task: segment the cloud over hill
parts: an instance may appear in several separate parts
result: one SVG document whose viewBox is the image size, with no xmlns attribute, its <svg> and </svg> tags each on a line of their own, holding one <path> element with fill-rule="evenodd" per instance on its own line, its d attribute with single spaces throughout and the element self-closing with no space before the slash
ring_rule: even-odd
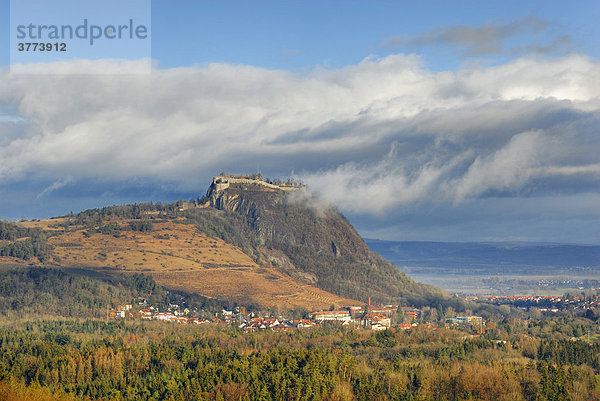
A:
<svg viewBox="0 0 600 401">
<path fill-rule="evenodd" d="M 430 72 L 415 55 L 398 54 L 382 58 L 369 57 L 358 64 L 332 70 L 318 68 L 305 75 L 244 65 L 214 64 L 186 68 L 156 69 L 151 75 L 51 75 L 0 75 L 0 186 L 9 197 L 26 181 L 46 183 L 36 191 L 44 195 L 91 181 L 116 182 L 144 180 L 168 183 L 183 192 L 198 188 L 198 180 L 222 171 L 253 171 L 258 168 L 281 176 L 293 172 L 344 210 L 359 213 L 383 213 L 395 208 L 433 200 L 453 205 L 494 197 L 598 196 L 599 171 L 600 64 L 587 56 L 573 55 L 551 59 L 519 59 L 506 64 L 445 72 Z M 68 71 L 68 64 L 35 67 Z M 99 69 L 110 69 L 112 60 L 97 61 Z"/>
</svg>

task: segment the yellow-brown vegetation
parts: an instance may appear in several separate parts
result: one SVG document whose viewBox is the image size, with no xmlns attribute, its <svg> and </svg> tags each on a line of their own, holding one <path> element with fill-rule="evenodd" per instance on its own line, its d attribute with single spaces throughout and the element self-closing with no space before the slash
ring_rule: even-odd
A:
<svg viewBox="0 0 600 401">
<path fill-rule="evenodd" d="M 331 305 L 350 305 L 358 302 L 334 295 L 316 287 L 300 283 L 269 265 L 260 266 L 238 248 L 219 239 L 210 237 L 200 232 L 192 225 L 176 220 L 154 224 L 151 231 L 126 231 L 129 220 L 113 220 L 124 230 L 118 235 L 94 233 L 84 229 L 60 232 L 49 238 L 48 243 L 55 247 L 53 265 L 64 267 L 79 267 L 110 272 L 151 274 L 158 283 L 174 289 L 192 292 L 211 298 L 229 299 L 239 303 L 254 303 L 266 308 L 286 308 L 302 307 L 311 310 L 327 308 Z M 22 224 L 43 229 L 56 229 L 57 219 L 26 222 Z M 10 263 L 31 263 L 10 258 Z M 5 263 L 9 262 L 9 258 L 0 258 Z"/>
</svg>

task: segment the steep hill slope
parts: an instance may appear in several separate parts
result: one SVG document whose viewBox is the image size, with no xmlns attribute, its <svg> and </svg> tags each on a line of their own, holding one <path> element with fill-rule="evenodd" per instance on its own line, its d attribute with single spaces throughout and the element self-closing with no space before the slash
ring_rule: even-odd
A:
<svg viewBox="0 0 600 401">
<path fill-rule="evenodd" d="M 222 190 L 213 184 L 206 195 L 210 206 L 224 212 L 224 218 L 228 220 L 229 232 L 236 232 L 228 239 L 244 249 L 252 249 L 259 254 L 261 259 L 296 279 L 311 283 L 325 290 L 343 296 L 364 301 L 370 297 L 373 302 L 400 302 L 416 305 L 443 303 L 448 302 L 448 295 L 433 287 L 416 283 L 390 263 L 371 251 L 346 218 L 330 205 L 324 205 L 302 188 L 296 191 L 284 191 L 268 188 L 255 184 L 242 183 L 230 185 Z M 187 217 L 193 219 L 203 213 L 203 209 L 187 210 Z"/>
</svg>

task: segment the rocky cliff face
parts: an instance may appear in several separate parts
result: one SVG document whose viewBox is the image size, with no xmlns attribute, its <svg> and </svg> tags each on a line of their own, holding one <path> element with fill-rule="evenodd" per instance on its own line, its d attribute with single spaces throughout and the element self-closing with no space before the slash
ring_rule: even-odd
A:
<svg viewBox="0 0 600 401">
<path fill-rule="evenodd" d="M 232 185 L 226 189 L 217 191 L 213 186 L 207 194 L 211 207 L 221 211 L 245 225 L 244 230 L 251 237 L 256 257 L 278 268 L 283 272 L 293 277 L 339 295 L 365 301 L 369 297 L 376 302 L 404 302 L 408 304 L 419 305 L 444 302 L 448 295 L 433 287 L 416 283 L 391 264 L 370 250 L 348 220 L 332 206 L 323 206 L 308 192 L 289 192 L 267 189 L 258 185 Z"/>
</svg>

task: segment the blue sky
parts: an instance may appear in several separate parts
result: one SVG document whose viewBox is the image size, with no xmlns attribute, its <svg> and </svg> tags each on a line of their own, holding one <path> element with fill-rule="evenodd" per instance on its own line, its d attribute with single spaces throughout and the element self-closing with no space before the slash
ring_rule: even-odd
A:
<svg viewBox="0 0 600 401">
<path fill-rule="evenodd" d="M 498 39 L 508 48 L 523 45 L 550 45 L 557 37 L 566 36 L 571 37 L 570 47 L 580 49 L 587 54 L 598 56 L 600 32 L 597 22 L 600 15 L 600 5 L 595 1 L 579 2 L 574 6 L 562 1 L 509 1 L 484 5 L 479 1 L 446 1 L 412 2 L 384 1 L 231 1 L 223 2 L 181 1 L 177 2 L 153 1 L 153 57 L 158 60 L 161 67 L 176 67 L 209 62 L 225 62 L 299 71 L 309 71 L 316 66 L 337 68 L 357 63 L 370 54 L 382 56 L 395 52 L 419 52 L 432 70 L 453 69 L 465 61 L 460 57 L 461 47 L 440 43 L 422 47 L 410 44 L 394 45 L 388 41 L 393 38 L 415 38 L 439 29 L 463 26 L 478 28 L 488 25 L 500 26 L 534 17 L 550 25 L 529 37 L 520 32 L 508 33 Z M 498 53 L 482 55 L 490 57 L 483 62 L 500 62 L 508 60 L 512 55 Z"/>
<path fill-rule="evenodd" d="M 571 36 L 571 46 L 592 55 L 598 56 L 599 31 L 597 21 L 600 14 L 598 2 L 578 2 L 576 7 L 562 1 L 509 1 L 482 5 L 481 1 L 438 1 L 416 2 L 380 1 L 283 1 L 174 2 L 154 1 L 153 6 L 153 57 L 159 60 L 159 66 L 174 67 L 209 62 L 230 62 L 278 69 L 309 70 L 316 66 L 339 67 L 357 63 L 370 54 L 381 56 L 397 51 L 422 53 L 429 67 L 435 70 L 454 69 L 463 62 L 459 46 L 432 44 L 422 48 L 408 43 L 399 46 L 388 43 L 391 38 L 414 38 L 436 30 L 458 26 L 481 27 L 487 25 L 507 25 L 513 22 L 536 18 L 551 26 L 529 37 L 518 32 L 506 32 L 506 48 L 530 44 L 536 45 L 547 44 L 559 36 Z M 505 61 L 511 57 L 507 54 L 492 54 L 491 60 L 497 62 Z"/>
<path fill-rule="evenodd" d="M 136 75 L 69 75 L 81 67 L 101 72 L 137 66 L 135 57 L 125 64 L 106 59 L 33 66 L 46 75 L 9 74 L 9 1 L 0 0 L 0 49 L 0 125 L 0 218 L 43 217 L 118 203 L 187 199 L 203 194 L 213 174 L 262 170 L 264 176 L 300 177 L 326 201 L 335 203 L 366 237 L 405 240 L 466 241 L 531 241 L 600 243 L 600 163 L 598 159 L 600 115 L 599 23 L 600 3 L 586 0 L 572 5 L 562 1 L 503 2 L 484 4 L 477 1 L 444 2 L 350 1 L 152 1 L 152 73 Z"/>
</svg>

